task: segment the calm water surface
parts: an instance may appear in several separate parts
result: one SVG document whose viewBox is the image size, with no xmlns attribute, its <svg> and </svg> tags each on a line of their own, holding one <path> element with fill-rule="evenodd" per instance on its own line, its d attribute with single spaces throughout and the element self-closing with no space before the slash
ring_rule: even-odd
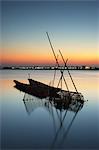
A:
<svg viewBox="0 0 99 150">
<path fill-rule="evenodd" d="M 82 93 L 84 97 L 89 102 L 85 102 L 83 108 L 79 111 L 73 121 L 73 118 L 75 114 L 74 112 L 68 111 L 65 117 L 66 110 L 60 110 L 53 107 L 48 107 L 43 104 L 43 99 L 42 101 L 34 97 L 24 93 L 14 88 L 14 79 L 24 83 L 28 83 L 28 74 L 30 72 L 31 78 L 48 84 L 53 80 L 54 71 L 30 71 L 22 70 L 24 71 L 10 70 L 4 70 L 0 71 L 1 95 L 1 101 L 0 99 L 1 107 L 1 141 L 2 149 L 37 149 L 35 148 L 44 149 L 49 149 L 53 148 L 58 149 L 72 149 L 76 148 L 80 149 L 99 149 L 99 71 L 71 71 L 74 80 L 77 87 L 78 91 Z M 65 77 L 67 82 L 69 86 L 69 89 L 75 91 L 68 76 L 65 70 Z M 57 85 L 60 75 L 59 71 L 56 75 L 55 85 Z M 23 101 L 24 96 L 28 98 L 28 100 L 25 104 Z M 65 89 L 65 86 L 63 82 L 63 89 Z"/>
</svg>

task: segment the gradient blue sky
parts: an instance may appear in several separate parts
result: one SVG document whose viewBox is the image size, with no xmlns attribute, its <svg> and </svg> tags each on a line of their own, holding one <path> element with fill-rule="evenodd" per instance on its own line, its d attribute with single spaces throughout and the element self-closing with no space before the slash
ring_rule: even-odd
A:
<svg viewBox="0 0 99 150">
<path fill-rule="evenodd" d="M 99 1 L 79 1 L 81 2 L 75 1 L 53 1 L 55 2 L 49 1 L 10 1 L 2 1 L 1 11 L 2 39 L 2 45 L 0 54 L 2 55 L 2 64 L 6 64 L 10 63 L 15 64 L 40 64 L 46 63 L 44 64 L 50 63 L 54 61 L 53 56 L 50 50 L 50 48 L 45 32 L 48 31 L 56 52 L 58 52 L 58 49 L 61 49 L 65 57 L 70 59 L 70 64 L 99 64 L 99 48 L 98 44 L 99 36 L 98 38 L 99 28 Z"/>
</svg>

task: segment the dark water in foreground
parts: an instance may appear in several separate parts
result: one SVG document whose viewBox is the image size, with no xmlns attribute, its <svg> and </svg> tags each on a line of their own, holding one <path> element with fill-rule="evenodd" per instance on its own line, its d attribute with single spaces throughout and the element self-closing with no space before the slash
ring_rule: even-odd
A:
<svg viewBox="0 0 99 150">
<path fill-rule="evenodd" d="M 1 107 L 1 143 L 2 149 L 47 149 L 55 148 L 56 149 L 75 149 L 99 149 L 99 91 L 99 72 L 93 71 L 71 71 L 71 73 L 78 89 L 78 91 L 82 93 L 84 97 L 89 102 L 85 102 L 83 107 L 75 116 L 75 112 L 63 110 L 61 111 L 50 105 L 44 105 L 44 100 L 40 100 L 35 97 L 26 94 L 25 97 L 28 101 L 23 102 L 24 93 L 19 91 L 13 87 L 14 85 L 13 79 L 15 79 L 21 82 L 28 83 L 27 79 L 28 77 L 27 73 L 31 73 L 31 78 L 48 84 L 53 78 L 53 71 L 18 71 L 4 70 L 0 72 L 1 90 L 0 88 L 1 94 L 1 101 L 0 99 Z M 73 90 L 73 88 L 70 82 L 69 77 L 66 77 L 70 89 Z M 60 73 L 58 71 L 56 81 L 56 86 L 60 76 Z M 65 86 L 63 83 L 63 87 L 65 90 Z M 65 76 L 67 75 L 65 71 Z"/>
</svg>

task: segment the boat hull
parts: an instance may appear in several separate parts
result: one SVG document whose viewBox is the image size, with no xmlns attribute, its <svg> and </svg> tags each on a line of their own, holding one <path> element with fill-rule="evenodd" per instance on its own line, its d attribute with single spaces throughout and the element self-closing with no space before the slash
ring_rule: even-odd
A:
<svg viewBox="0 0 99 150">
<path fill-rule="evenodd" d="M 39 83 L 35 84 L 36 85 L 25 84 L 15 80 L 14 79 L 15 85 L 16 83 L 15 88 L 19 89 L 19 90 L 32 95 L 40 98 L 45 98 L 49 96 L 52 97 L 57 97 L 60 96 L 56 93 L 60 90 L 55 88 L 50 88 L 47 86 L 44 85 L 46 84 L 40 84 L 39 86 Z"/>
<path fill-rule="evenodd" d="M 59 102 L 60 104 L 61 100 L 63 102 L 67 102 L 68 100 L 71 101 L 71 100 L 74 101 L 78 101 L 82 103 L 84 103 L 84 98 L 82 94 L 80 93 L 69 91 L 70 92 L 63 90 L 62 90 L 59 88 L 52 87 L 40 82 L 30 79 L 28 79 L 30 84 L 25 84 L 15 80 L 14 81 L 16 85 L 15 86 L 18 90 L 19 88 L 19 90 L 32 95 L 40 98 L 48 98 L 49 100 L 53 100 Z"/>
</svg>

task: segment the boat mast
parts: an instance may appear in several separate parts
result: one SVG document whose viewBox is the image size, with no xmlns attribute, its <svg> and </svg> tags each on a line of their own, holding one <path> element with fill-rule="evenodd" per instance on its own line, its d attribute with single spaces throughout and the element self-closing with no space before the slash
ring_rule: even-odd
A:
<svg viewBox="0 0 99 150">
<path fill-rule="evenodd" d="M 67 70 L 71 80 L 76 91 L 78 94 L 78 91 L 72 77 L 69 71 L 68 66 L 67 66 L 65 61 L 63 56 L 60 50 L 59 51 L 59 52 L 65 65 L 65 67 L 67 67 Z"/>
<path fill-rule="evenodd" d="M 57 86 L 57 89 L 60 83 L 61 81 L 62 83 L 63 74 L 64 73 L 62 73 Z M 64 72 L 65 68 L 65 65 L 64 68 L 62 71 Z M 68 58 L 65 63 L 67 64 Z"/>
<path fill-rule="evenodd" d="M 50 38 L 48 34 L 48 32 L 46 32 L 48 39 L 49 42 L 53 53 L 54 57 L 56 61 L 56 63 L 58 66 L 59 68 L 60 66 L 58 60 L 54 51 Z M 62 69 L 61 71 L 60 69 L 61 75 L 62 76 L 65 83 L 66 87 L 69 93 L 69 89 L 66 81 L 64 77 Z"/>
<path fill-rule="evenodd" d="M 54 71 L 54 76 L 52 81 L 52 85 L 54 88 L 54 84 L 56 75 L 56 68 Z M 58 54 L 57 56 L 57 61 L 58 59 Z M 56 67 L 56 66 L 55 65 L 55 67 Z"/>
</svg>

